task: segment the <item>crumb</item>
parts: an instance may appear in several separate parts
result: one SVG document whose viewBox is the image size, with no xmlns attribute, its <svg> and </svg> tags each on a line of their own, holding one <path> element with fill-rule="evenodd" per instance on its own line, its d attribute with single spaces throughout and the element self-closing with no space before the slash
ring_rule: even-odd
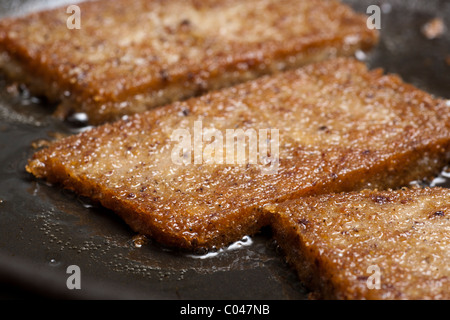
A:
<svg viewBox="0 0 450 320">
<path fill-rule="evenodd" d="M 309 292 L 308 297 L 307 295 L 307 300 L 320 300 L 320 294 L 317 292 L 312 291 L 314 292 Z"/>
<path fill-rule="evenodd" d="M 51 142 L 45 139 L 38 139 L 40 140 L 36 140 L 31 143 L 31 147 L 34 149 L 38 149 L 49 146 L 50 143 Z"/>
<path fill-rule="evenodd" d="M 442 36 L 445 31 L 445 25 L 442 19 L 440 18 L 434 18 L 425 24 L 422 28 L 422 32 L 426 37 L 426 38 L 431 39 L 440 38 L 438 37 Z"/>
</svg>

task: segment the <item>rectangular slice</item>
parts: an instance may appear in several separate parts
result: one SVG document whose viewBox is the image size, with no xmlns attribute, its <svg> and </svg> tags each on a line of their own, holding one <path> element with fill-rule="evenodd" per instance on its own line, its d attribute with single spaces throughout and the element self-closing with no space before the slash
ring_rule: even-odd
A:
<svg viewBox="0 0 450 320">
<path fill-rule="evenodd" d="M 445 100 L 436 99 L 424 92 L 403 82 L 396 75 L 383 75 L 381 70 L 368 71 L 364 64 L 353 59 L 340 58 L 309 65 L 301 69 L 264 77 L 225 89 L 149 111 L 54 142 L 49 148 L 38 151 L 29 162 L 27 170 L 35 175 L 89 197 L 118 213 L 135 231 L 151 236 L 162 243 L 191 249 L 199 247 L 219 247 L 253 233 L 270 222 L 265 212 L 254 209 L 267 204 L 314 194 L 357 190 L 365 188 L 385 188 L 406 185 L 411 181 L 434 175 L 450 161 L 450 112 Z M 238 134 L 238 129 L 242 132 L 240 140 L 226 143 L 227 131 Z M 246 157 L 239 157 L 238 149 L 244 149 Z"/>
<path fill-rule="evenodd" d="M 293 68 L 329 57 L 352 55 L 357 49 L 368 50 L 376 43 L 379 33 L 366 27 L 366 16 L 337 1 L 305 0 L 246 0 L 190 0 L 154 0 L 101 0 L 80 3 L 80 29 L 67 29 L 74 18 L 62 7 L 0 22 L 0 68 L 16 81 L 27 84 L 34 93 L 46 96 L 61 104 L 57 114 L 66 115 L 71 112 L 85 112 L 93 124 L 98 124 L 196 95 L 206 91 L 225 87 L 263 75 Z"/>
<path fill-rule="evenodd" d="M 442 188 L 416 188 L 393 191 L 368 191 L 325 195 L 294 200 L 266 208 L 273 216 L 273 227 L 275 239 L 286 255 L 288 260 L 296 269 L 301 280 L 320 297 L 326 299 L 436 299 L 448 300 L 450 296 L 450 190 Z"/>
</svg>

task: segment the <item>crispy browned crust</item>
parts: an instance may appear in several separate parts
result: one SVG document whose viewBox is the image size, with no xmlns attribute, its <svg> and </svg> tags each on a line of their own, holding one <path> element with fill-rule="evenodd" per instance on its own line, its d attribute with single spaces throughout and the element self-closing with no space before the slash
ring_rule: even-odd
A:
<svg viewBox="0 0 450 320">
<path fill-rule="evenodd" d="M 341 55 L 351 55 L 358 49 L 368 50 L 377 42 L 378 32 L 367 29 L 365 15 L 355 13 L 347 6 L 333 0 L 326 1 L 314 0 L 270 0 L 266 1 L 212 0 L 193 1 L 175 0 L 161 1 L 133 0 L 102 0 L 79 4 L 81 11 L 81 30 L 66 28 L 66 7 L 32 14 L 25 17 L 3 20 L 0 24 L 0 65 L 14 79 L 29 85 L 32 91 L 48 96 L 52 100 L 61 102 L 61 109 L 87 113 L 91 122 L 95 124 L 116 119 L 123 115 L 135 113 L 199 94 L 208 90 L 222 88 L 266 74 L 297 67 L 310 62 Z"/>
<path fill-rule="evenodd" d="M 48 148 L 36 153 L 27 166 L 27 170 L 39 178 L 43 178 L 101 202 L 104 206 L 117 212 L 134 230 L 151 236 L 163 243 L 188 248 L 221 246 L 256 231 L 269 221 L 262 211 L 252 210 L 265 204 L 313 194 L 375 188 L 397 187 L 418 179 L 436 174 L 450 159 L 450 114 L 445 102 L 402 82 L 396 75 L 383 75 L 380 70 L 368 71 L 363 63 L 350 59 L 335 59 L 307 66 L 301 69 L 259 79 L 153 110 L 58 141 Z M 215 128 L 225 136 L 225 129 L 259 130 L 270 128 L 279 129 L 279 168 L 275 174 L 264 174 L 258 164 L 239 165 L 210 163 L 178 165 L 171 161 L 171 152 L 178 143 L 170 140 L 174 129 L 186 129 L 193 136 L 194 121 L 201 120 L 203 128 Z"/>
<path fill-rule="evenodd" d="M 274 216 L 272 224 L 275 238 L 290 262 L 296 269 L 301 280 L 310 288 L 316 292 L 316 297 L 328 299 L 437 299 L 448 300 L 450 296 L 450 190 L 439 188 L 418 188 L 393 191 L 369 191 L 335 194 L 304 198 L 265 208 Z M 371 288 L 366 284 L 374 285 L 376 271 L 380 272 L 380 289 Z"/>
</svg>

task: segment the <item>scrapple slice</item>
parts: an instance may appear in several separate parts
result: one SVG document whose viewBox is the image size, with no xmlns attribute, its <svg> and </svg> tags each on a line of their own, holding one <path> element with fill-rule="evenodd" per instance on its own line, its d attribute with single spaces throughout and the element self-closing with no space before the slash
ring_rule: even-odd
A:
<svg viewBox="0 0 450 320">
<path fill-rule="evenodd" d="M 256 232 L 270 221 L 262 210 L 252 210 L 270 202 L 278 202 L 307 195 L 372 188 L 396 187 L 438 173 L 450 160 L 450 112 L 445 100 L 439 100 L 403 82 L 396 75 L 383 75 L 381 70 L 368 71 L 364 64 L 353 59 L 341 58 L 309 65 L 301 69 L 262 78 L 139 114 L 54 142 L 51 146 L 34 154 L 26 169 L 35 175 L 98 201 L 106 207 L 115 211 L 136 231 L 150 236 L 165 244 L 188 248 L 221 246 Z M 250 137 L 252 132 L 257 135 L 255 139 L 245 137 L 227 147 L 226 131 L 238 129 Z M 239 157 L 238 147 L 243 145 L 247 158 Z M 253 140 L 260 141 L 255 152 Z M 257 161 L 252 161 L 254 152 L 258 153 Z M 178 139 L 182 132 L 187 139 Z M 198 132 L 205 134 L 199 140 Z M 223 147 L 213 150 L 212 145 Z M 198 141 L 202 141 L 199 153 Z"/>
<path fill-rule="evenodd" d="M 450 189 L 438 188 L 417 188 L 392 191 L 368 191 L 326 195 L 289 201 L 279 205 L 266 207 L 273 216 L 274 236 L 303 281 L 310 288 L 316 291 L 319 297 L 327 299 L 436 299 L 448 300 L 450 296 Z"/>
<path fill-rule="evenodd" d="M 75 15 L 67 13 L 67 6 L 36 13 L 23 17 L 6 19 L 0 22 L 0 66 L 7 75 L 18 82 L 27 84 L 33 93 L 46 96 L 60 105 L 57 114 L 63 116 L 75 112 L 86 113 L 92 124 L 98 124 L 200 94 L 208 90 L 222 88 L 263 75 L 300 66 L 310 62 L 336 56 L 351 55 L 358 49 L 368 50 L 377 42 L 378 32 L 367 28 L 365 15 L 355 13 L 350 7 L 334 0 L 245 0 L 153 0 L 99 0 L 76 4 L 80 7 L 80 29 L 68 29 L 76 25 Z"/>
</svg>

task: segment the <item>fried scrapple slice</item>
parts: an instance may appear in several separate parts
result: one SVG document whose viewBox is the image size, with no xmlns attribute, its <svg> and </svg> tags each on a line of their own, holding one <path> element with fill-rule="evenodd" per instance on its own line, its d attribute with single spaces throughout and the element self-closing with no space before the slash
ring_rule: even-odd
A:
<svg viewBox="0 0 450 320">
<path fill-rule="evenodd" d="M 367 28 L 365 15 L 357 14 L 349 7 L 337 1 L 305 0 L 246 0 L 187 0 L 133 0 L 102 0 L 79 4 L 81 15 L 81 29 L 68 29 L 66 7 L 37 13 L 0 22 L 0 66 L 15 80 L 28 84 L 32 91 L 61 103 L 57 114 L 66 115 L 69 110 L 86 113 L 92 124 L 98 124 L 199 94 L 208 90 L 222 88 L 266 74 L 296 67 L 329 57 L 353 54 L 357 49 L 368 50 L 377 42 L 378 33 Z"/>
<path fill-rule="evenodd" d="M 134 230 L 151 236 L 163 243 L 188 248 L 221 246 L 256 232 L 269 221 L 263 211 L 252 210 L 265 204 L 313 194 L 380 187 L 394 187 L 407 184 L 412 180 L 436 174 L 450 160 L 450 112 L 444 100 L 439 100 L 403 82 L 396 75 L 383 75 L 382 70 L 368 71 L 364 64 L 353 59 L 342 58 L 309 65 L 301 69 L 264 77 L 225 89 L 132 116 L 53 143 L 50 147 L 36 153 L 26 167 L 29 172 L 99 201 L 106 207 L 116 211 Z M 238 161 L 238 142 L 229 146 L 224 140 L 222 149 L 211 150 L 214 141 L 221 141 L 217 133 L 214 138 L 206 135 L 212 131 L 220 133 L 226 141 L 226 131 L 238 129 L 245 133 L 256 132 L 257 139 L 270 140 L 270 145 L 259 144 L 258 162 L 250 162 L 254 144 L 244 137 L 247 156 L 241 165 Z M 195 142 L 200 122 L 204 134 L 200 160 Z M 188 147 L 177 139 L 180 130 L 190 135 Z M 173 155 L 183 151 L 183 164 Z M 225 157 L 229 152 L 233 155 L 230 161 Z"/>
<path fill-rule="evenodd" d="M 294 265 L 301 279 L 311 288 L 317 291 L 323 299 L 450 299 L 450 190 L 441 188 L 418 188 L 392 191 L 367 191 L 326 195 L 289 201 L 276 206 L 266 206 L 273 215 L 274 236 L 290 262 Z"/>
</svg>

